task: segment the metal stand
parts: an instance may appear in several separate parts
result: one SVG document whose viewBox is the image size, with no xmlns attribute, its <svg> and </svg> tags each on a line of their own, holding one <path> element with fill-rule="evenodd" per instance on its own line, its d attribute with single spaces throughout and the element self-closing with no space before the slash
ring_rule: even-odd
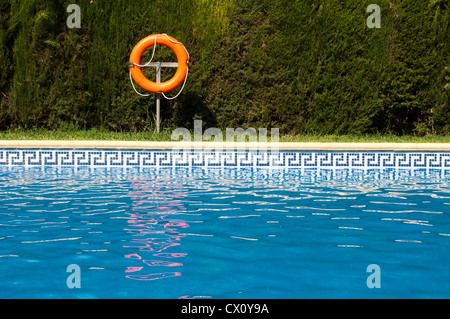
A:
<svg viewBox="0 0 450 319">
<path fill-rule="evenodd" d="M 156 83 L 161 83 L 161 68 L 164 67 L 169 67 L 178 68 L 178 63 L 176 62 L 152 62 L 147 65 L 156 68 Z M 156 98 L 156 119 L 157 133 L 160 133 L 160 107 L 161 93 L 157 93 Z"/>
</svg>

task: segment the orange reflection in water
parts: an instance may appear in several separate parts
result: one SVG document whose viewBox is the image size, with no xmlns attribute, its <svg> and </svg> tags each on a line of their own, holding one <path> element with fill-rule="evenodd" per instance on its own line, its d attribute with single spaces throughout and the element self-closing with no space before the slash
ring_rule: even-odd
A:
<svg viewBox="0 0 450 319">
<path fill-rule="evenodd" d="M 163 271 L 169 268 L 184 266 L 181 262 L 175 261 L 174 258 L 182 258 L 188 254 L 174 250 L 179 248 L 181 240 L 185 235 L 180 234 L 180 230 L 189 226 L 185 221 L 175 218 L 185 210 L 182 201 L 186 194 L 176 190 L 182 186 L 167 180 L 130 180 L 133 191 L 128 194 L 133 200 L 132 212 L 126 214 L 132 217 L 128 221 L 128 227 L 123 229 L 130 233 L 132 237 L 129 244 L 122 247 L 139 251 L 125 255 L 124 257 L 133 261 L 133 265 L 125 270 L 126 278 L 136 280 L 155 280 L 181 276 L 181 271 Z"/>
</svg>

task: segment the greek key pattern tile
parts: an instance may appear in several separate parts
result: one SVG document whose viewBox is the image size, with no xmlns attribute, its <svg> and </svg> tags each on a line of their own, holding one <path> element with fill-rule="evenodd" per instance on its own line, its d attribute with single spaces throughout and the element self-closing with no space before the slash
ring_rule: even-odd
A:
<svg viewBox="0 0 450 319">
<path fill-rule="evenodd" d="M 423 168 L 450 169 L 450 153 L 428 152 L 419 153 L 399 152 L 234 152 L 230 151 L 214 152 L 190 151 L 185 152 L 169 151 L 108 151 L 86 150 L 0 150 L 0 166 L 67 166 L 142 167 L 154 166 L 159 167 L 256 167 L 287 168 L 291 167 L 302 168 L 412 168 L 416 169 Z"/>
</svg>

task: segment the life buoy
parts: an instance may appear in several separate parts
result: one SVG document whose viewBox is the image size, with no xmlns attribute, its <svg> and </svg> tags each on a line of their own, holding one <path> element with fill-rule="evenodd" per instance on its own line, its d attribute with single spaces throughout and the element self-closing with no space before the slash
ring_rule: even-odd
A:
<svg viewBox="0 0 450 319">
<path fill-rule="evenodd" d="M 165 34 L 159 34 L 155 35 L 151 35 L 143 39 L 134 47 L 130 56 L 130 72 L 135 82 L 144 89 L 153 93 L 163 92 L 163 93 L 171 91 L 180 85 L 186 79 L 187 74 L 189 58 L 185 47 L 178 41 L 176 39 Z M 149 80 L 145 77 L 141 70 L 140 63 L 142 55 L 146 50 L 155 45 L 163 45 L 168 47 L 173 50 L 177 58 L 178 66 L 176 73 L 172 78 L 167 81 L 161 83 L 157 83 Z"/>
</svg>

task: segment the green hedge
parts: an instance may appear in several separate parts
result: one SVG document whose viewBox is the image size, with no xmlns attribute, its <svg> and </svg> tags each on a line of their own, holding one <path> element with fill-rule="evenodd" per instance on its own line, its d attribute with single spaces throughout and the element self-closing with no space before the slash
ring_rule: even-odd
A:
<svg viewBox="0 0 450 319">
<path fill-rule="evenodd" d="M 381 133 L 418 135 L 450 133 L 449 89 L 448 2 L 443 0 L 355 0 L 333 1 L 267 0 L 90 0 L 78 1 L 82 11 L 81 29 L 69 29 L 65 23 L 69 15 L 65 8 L 76 0 L 0 0 L 0 129 L 18 128 L 79 129 L 101 128 L 116 131 L 137 131 L 154 130 L 155 97 L 141 97 L 134 93 L 130 84 L 127 62 L 132 48 L 142 38 L 153 33 L 167 33 L 182 41 L 188 49 L 191 57 L 189 78 L 185 89 L 177 100 L 162 102 L 163 126 L 168 127 L 192 127 L 193 119 L 203 119 L 205 127 L 279 127 L 282 133 L 297 134 L 352 134 Z M 381 7 L 381 29 L 368 29 L 366 8 L 373 2 Z M 170 60 L 174 58 L 170 50 L 157 48 L 157 60 Z M 170 78 L 170 70 L 163 75 Z"/>
</svg>

